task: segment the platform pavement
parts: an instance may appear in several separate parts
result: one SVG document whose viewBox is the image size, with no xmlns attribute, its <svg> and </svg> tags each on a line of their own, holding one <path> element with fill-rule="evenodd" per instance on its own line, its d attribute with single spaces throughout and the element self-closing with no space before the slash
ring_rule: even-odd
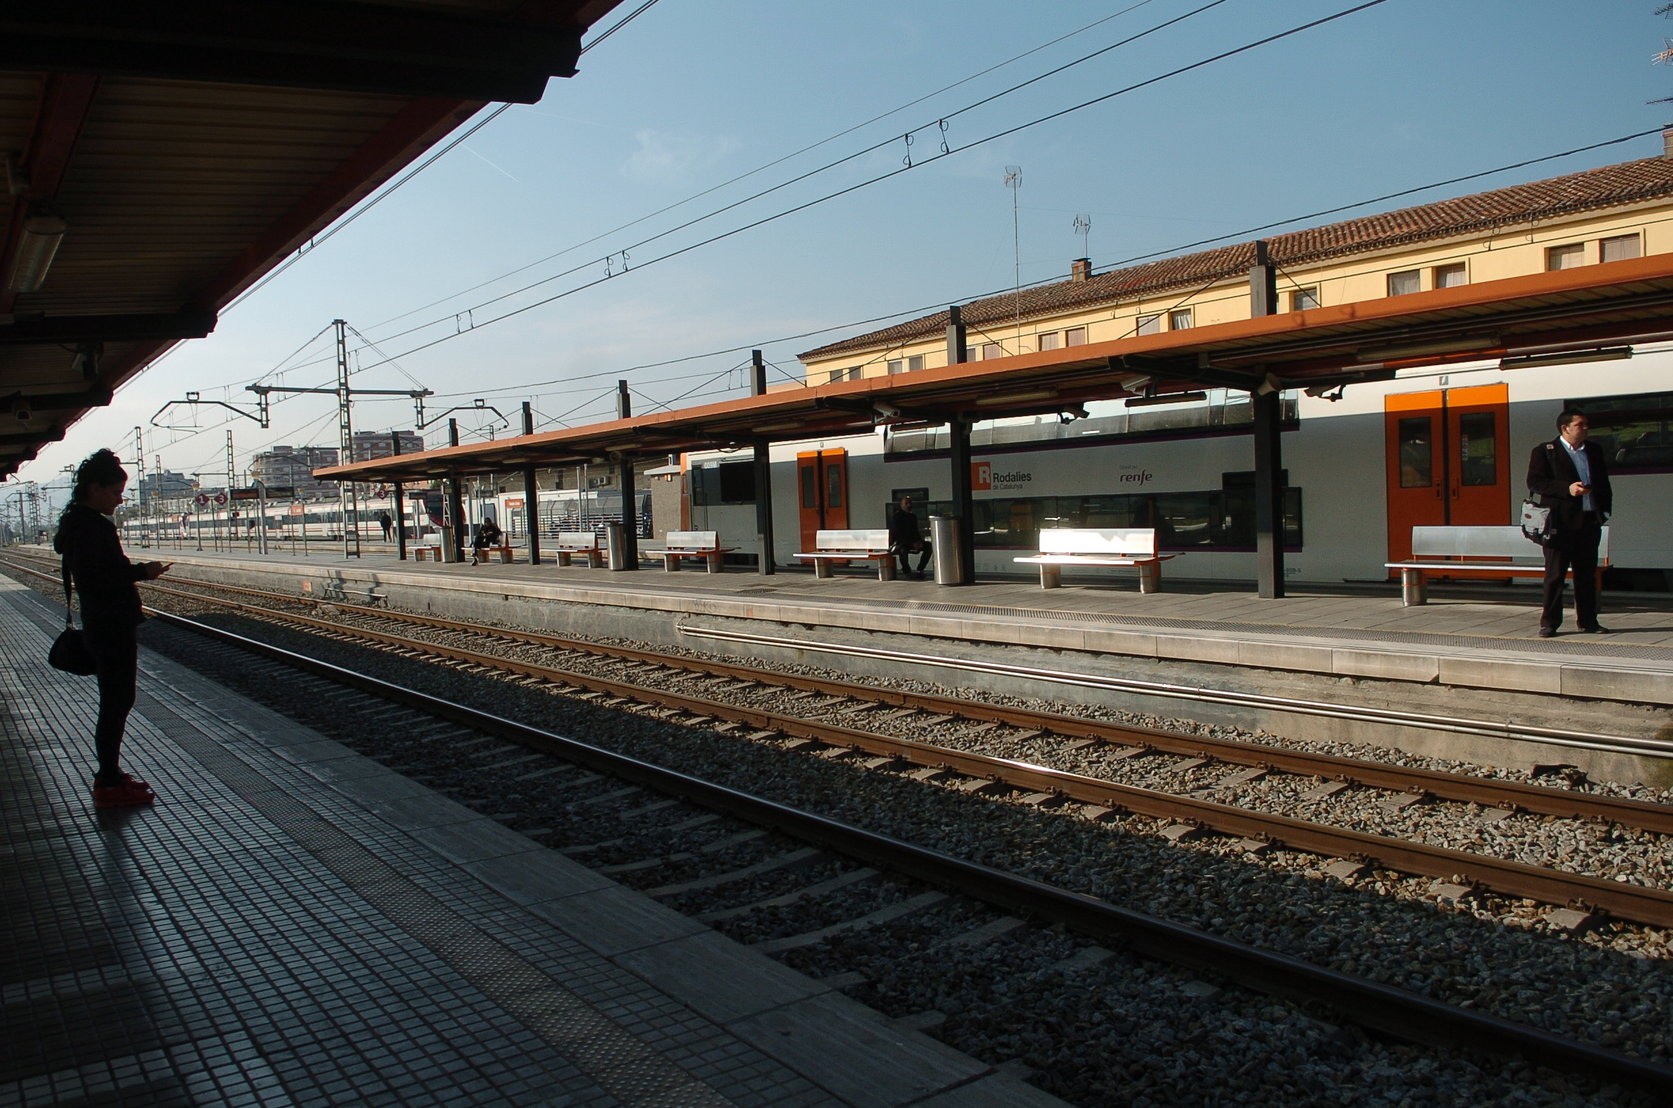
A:
<svg viewBox="0 0 1673 1108">
<path fill-rule="evenodd" d="M 890 632 L 937 640 L 1095 652 L 1191 663 L 1227 664 L 1350 678 L 1371 678 L 1655 705 L 1673 704 L 1673 596 L 1606 591 L 1602 614 L 1610 635 L 1579 635 L 1571 624 L 1554 639 L 1538 639 L 1538 581 L 1503 584 L 1431 582 L 1429 604 L 1404 606 L 1397 582 L 1290 585 L 1284 598 L 1260 598 L 1251 583 L 1190 580 L 1175 568 L 1158 593 L 1140 594 L 1131 572 L 1066 573 L 1063 589 L 1041 590 L 1035 576 L 981 576 L 968 586 L 944 587 L 932 581 L 883 581 L 857 568 L 824 580 L 797 568 L 765 576 L 745 566 L 714 575 L 689 569 L 671 574 L 648 562 L 633 572 L 529 562 L 524 548 L 511 565 L 400 561 L 382 544 L 368 544 L 360 557 L 345 558 L 339 546 L 298 555 L 281 546 L 268 554 L 162 549 L 152 554 L 183 566 L 243 562 L 315 594 L 331 583 L 376 588 L 400 605 L 423 609 L 443 594 L 484 599 L 483 611 L 452 605 L 451 612 L 495 618 L 505 599 L 554 600 L 660 612 L 679 618 L 710 615 L 857 632 Z"/>
<path fill-rule="evenodd" d="M 71 1103 L 701 1105 L 1044 1105 L 1061 1103 L 824 988 L 142 648 L 141 689 L 124 748 L 130 767 L 159 790 L 156 807 L 95 812 L 87 790 L 94 683 L 48 669 L 44 657 L 60 616 L 41 596 L 0 579 L 0 744 L 6 940 L 0 1105 Z"/>
</svg>

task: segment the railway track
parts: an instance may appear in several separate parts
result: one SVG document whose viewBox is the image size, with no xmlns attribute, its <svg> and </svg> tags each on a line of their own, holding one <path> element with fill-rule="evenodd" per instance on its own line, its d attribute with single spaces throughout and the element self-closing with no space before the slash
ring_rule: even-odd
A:
<svg viewBox="0 0 1673 1108">
<path fill-rule="evenodd" d="M 1377 763 L 1198 735 L 1182 735 L 1039 711 L 866 686 L 704 659 L 690 658 L 343 604 L 333 606 L 375 626 L 345 624 L 239 603 L 238 609 L 261 619 L 284 620 L 328 634 L 350 634 L 389 649 L 422 653 L 459 665 L 490 668 L 630 702 L 822 745 L 828 756 L 865 755 L 874 768 L 916 767 L 920 781 L 953 774 L 964 779 L 951 787 L 1008 789 L 1034 803 L 1072 802 L 1103 813 L 1126 812 L 1166 821 L 1170 838 L 1202 830 L 1238 837 L 1254 852 L 1281 846 L 1335 859 L 1352 867 L 1376 867 L 1438 879 L 1453 897 L 1481 890 L 1540 901 L 1583 916 L 1598 913 L 1659 927 L 1673 926 L 1673 892 L 1415 842 L 1232 805 L 1207 797 L 1144 788 L 1019 760 L 902 737 L 927 719 L 943 724 L 956 720 L 984 730 L 1003 725 L 1031 738 L 1049 734 L 1071 742 L 1104 743 L 1113 762 L 1157 752 L 1180 756 L 1193 770 L 1214 763 L 1241 767 L 1215 784 L 1248 785 L 1267 773 L 1286 773 L 1319 780 L 1315 791 L 1324 797 L 1355 784 L 1385 790 L 1397 808 L 1432 799 L 1482 806 L 1490 820 L 1522 811 L 1569 819 L 1597 820 L 1662 836 L 1673 832 L 1673 809 L 1665 805 Z M 376 629 L 378 624 L 422 628 L 454 636 L 605 658 L 640 679 L 623 680 L 582 673 L 571 667 L 518 660 L 499 650 L 452 645 Z M 778 710 L 765 710 L 718 696 L 728 688 L 790 689 Z M 656 679 L 677 671 L 709 678 L 715 695 L 699 696 L 679 691 Z M 881 715 L 893 734 L 850 724 Z"/>
</svg>

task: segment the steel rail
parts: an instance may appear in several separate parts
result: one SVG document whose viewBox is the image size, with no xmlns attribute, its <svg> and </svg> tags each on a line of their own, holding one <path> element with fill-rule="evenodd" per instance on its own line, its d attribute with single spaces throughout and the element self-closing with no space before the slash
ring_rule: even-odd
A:
<svg viewBox="0 0 1673 1108">
<path fill-rule="evenodd" d="M 769 731 L 995 781 L 1021 789 L 1058 795 L 1075 801 L 1183 823 L 1329 857 L 1341 858 L 1553 904 L 1606 912 L 1618 918 L 1656 926 L 1673 926 L 1673 892 L 1539 867 L 1458 850 L 1399 840 L 1093 778 L 1018 761 L 885 736 L 778 712 L 737 706 L 624 681 L 587 676 L 473 650 L 439 644 L 228 601 L 222 603 L 267 618 L 314 627 L 326 632 L 634 700 L 702 717 L 732 721 Z"/>
<path fill-rule="evenodd" d="M 679 632 L 694 637 L 904 662 L 980 673 L 1022 677 L 1045 682 L 1142 693 L 1156 696 L 1279 710 L 1284 712 L 1378 722 L 1515 740 L 1673 759 L 1673 742 L 1512 724 L 1363 707 L 1351 708 L 1314 701 L 1086 674 L 993 662 L 970 662 L 956 658 L 844 644 L 766 636 L 680 624 Z"/>
<path fill-rule="evenodd" d="M 154 613 L 168 623 L 482 731 L 494 734 L 853 857 L 979 899 L 1021 916 L 1059 924 L 1103 942 L 1118 943 L 1159 961 L 1206 970 L 1267 994 L 1327 1004 L 1352 1022 L 1415 1042 L 1522 1057 L 1535 1063 L 1658 1093 L 1673 1085 L 1673 1068 L 1473 1010 L 1456 1007 L 1413 992 L 1321 967 L 1294 957 L 1254 947 L 1077 893 L 912 844 L 454 703 L 177 616 Z"/>
</svg>

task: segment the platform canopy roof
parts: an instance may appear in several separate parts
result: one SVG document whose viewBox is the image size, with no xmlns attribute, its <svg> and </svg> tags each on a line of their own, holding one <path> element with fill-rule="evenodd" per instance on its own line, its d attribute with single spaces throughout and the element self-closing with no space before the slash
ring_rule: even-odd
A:
<svg viewBox="0 0 1673 1108">
<path fill-rule="evenodd" d="M 659 456 L 668 453 L 865 434 L 883 424 L 917 425 L 1063 412 L 1090 401 L 1222 386 L 1252 391 L 1270 388 L 1321 388 L 1390 378 L 1403 367 L 1496 358 L 1535 364 L 1542 358 L 1576 359 L 1602 350 L 1615 355 L 1632 342 L 1673 339 L 1673 255 L 1665 254 L 1495 281 L 872 378 L 770 391 L 763 395 L 588 425 L 318 469 L 318 478 L 402 482 L 605 461 L 621 455 Z"/>
<path fill-rule="evenodd" d="M 283 260 L 488 103 L 538 101 L 550 77 L 574 74 L 582 32 L 621 0 L 168 0 L 19 0 L 0 6 L 0 145 L 8 191 L 0 199 L 0 477 L 8 476 L 175 343 L 212 332 L 222 309 Z"/>
</svg>

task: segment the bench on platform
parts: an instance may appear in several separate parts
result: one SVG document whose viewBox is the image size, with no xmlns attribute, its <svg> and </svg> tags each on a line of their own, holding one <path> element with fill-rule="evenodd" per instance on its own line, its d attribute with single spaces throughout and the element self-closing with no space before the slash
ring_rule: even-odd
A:
<svg viewBox="0 0 1673 1108">
<path fill-rule="evenodd" d="M 724 555 L 736 548 L 719 548 L 717 531 L 670 531 L 666 534 L 664 548 L 657 553 L 663 559 L 665 571 L 678 571 L 682 560 L 693 558 L 705 560 L 709 574 L 722 572 Z"/>
<path fill-rule="evenodd" d="M 598 537 L 594 532 L 558 532 L 553 552 L 559 566 L 568 566 L 572 564 L 572 559 L 578 556 L 583 557 L 589 568 L 601 568 L 606 550 L 599 542 Z"/>
<path fill-rule="evenodd" d="M 1050 528 L 1039 531 L 1040 554 L 1013 558 L 1016 563 L 1039 565 L 1041 588 L 1060 588 L 1062 567 L 1138 567 L 1140 576 L 1140 591 L 1145 594 L 1158 592 L 1161 562 L 1176 555 L 1157 553 L 1155 529 L 1147 528 Z"/>
<path fill-rule="evenodd" d="M 500 558 L 501 562 L 509 564 L 513 561 L 513 547 L 508 544 L 500 544 L 487 547 L 472 547 L 472 553 L 473 565 L 478 561 L 491 561 L 491 556 L 497 554 Z"/>
<path fill-rule="evenodd" d="M 885 529 L 869 530 L 817 530 L 815 537 L 814 550 L 795 554 L 796 559 L 813 562 L 816 578 L 831 578 L 833 564 L 839 561 L 875 561 L 879 581 L 893 580 L 895 576 L 895 557 L 890 548 L 889 532 Z"/>
<path fill-rule="evenodd" d="M 440 544 L 423 544 L 410 547 L 411 552 L 414 560 L 421 562 L 427 560 L 442 561 L 442 550 Z"/>
<path fill-rule="evenodd" d="M 1544 577 L 1544 550 L 1528 539 L 1519 526 L 1420 525 L 1412 527 L 1412 556 L 1405 561 L 1385 563 L 1385 569 L 1401 571 L 1403 605 L 1410 606 L 1427 603 L 1426 585 L 1428 576 L 1484 578 Z M 1609 527 L 1603 527 L 1598 552 L 1597 580 L 1600 592 L 1603 571 L 1609 567 Z"/>
</svg>

